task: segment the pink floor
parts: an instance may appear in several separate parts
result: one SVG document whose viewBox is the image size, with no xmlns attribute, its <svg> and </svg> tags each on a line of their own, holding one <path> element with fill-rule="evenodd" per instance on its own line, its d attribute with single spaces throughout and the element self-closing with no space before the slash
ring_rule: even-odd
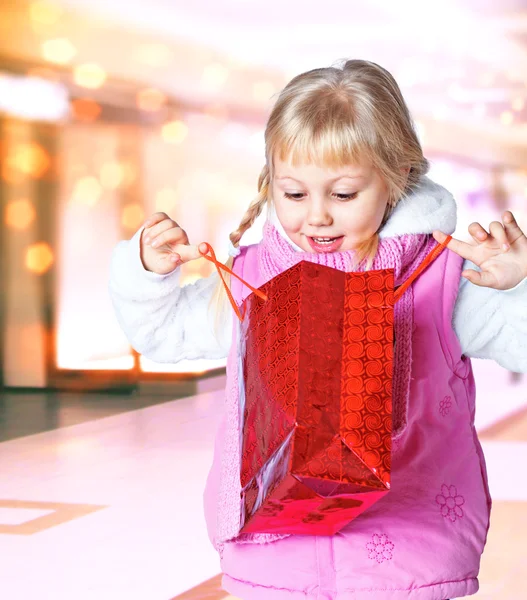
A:
<svg viewBox="0 0 527 600">
<path fill-rule="evenodd" d="M 0 445 L 0 598 L 8 600 L 50 599 L 55 600 L 168 600 L 219 574 L 219 561 L 207 539 L 202 510 L 202 493 L 212 456 L 213 439 L 222 405 L 222 392 L 208 392 L 197 396 L 6 442 Z M 519 503 L 522 519 L 515 525 L 527 536 L 527 439 L 486 439 L 483 435 L 493 496 L 498 501 Z M 511 384 L 508 372 L 491 362 L 474 361 L 479 397 L 477 424 L 480 431 L 527 406 L 527 375 L 519 383 Z M 488 577 L 483 571 L 481 597 L 494 597 L 489 567 Z M 527 597 L 527 585 L 523 591 L 518 587 L 518 599 Z"/>
</svg>

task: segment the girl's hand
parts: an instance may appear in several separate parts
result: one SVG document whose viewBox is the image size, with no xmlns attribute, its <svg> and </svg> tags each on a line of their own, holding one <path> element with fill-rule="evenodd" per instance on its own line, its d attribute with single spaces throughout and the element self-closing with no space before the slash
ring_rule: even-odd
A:
<svg viewBox="0 0 527 600">
<path fill-rule="evenodd" d="M 198 246 L 190 245 L 185 231 L 165 213 L 161 212 L 152 215 L 144 222 L 140 245 L 141 251 L 141 258 L 144 268 L 150 271 L 161 275 L 170 273 L 183 263 L 203 257 L 198 251 Z M 207 247 L 201 243 L 200 248 L 205 252 Z"/>
<path fill-rule="evenodd" d="M 527 276 L 527 238 L 518 225 L 511 211 L 506 211 L 502 217 L 504 225 L 497 221 L 493 221 L 489 226 L 489 233 L 477 222 L 472 223 L 468 229 L 475 242 L 470 244 L 454 239 L 450 241 L 447 247 L 463 258 L 471 261 L 481 268 L 481 273 L 471 269 L 463 271 L 462 275 L 476 285 L 503 290 L 513 288 Z M 442 231 L 434 231 L 433 236 L 440 244 L 448 237 Z"/>
</svg>

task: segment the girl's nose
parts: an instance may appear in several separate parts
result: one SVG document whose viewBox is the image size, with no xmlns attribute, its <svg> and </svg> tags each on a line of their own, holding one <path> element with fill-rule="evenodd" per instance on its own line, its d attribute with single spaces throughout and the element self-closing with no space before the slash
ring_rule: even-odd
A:
<svg viewBox="0 0 527 600">
<path fill-rule="evenodd" d="M 325 205 L 313 206 L 313 204 L 310 208 L 308 215 L 308 224 L 313 227 L 324 226 L 330 225 L 334 222 L 330 213 L 327 209 Z"/>
</svg>

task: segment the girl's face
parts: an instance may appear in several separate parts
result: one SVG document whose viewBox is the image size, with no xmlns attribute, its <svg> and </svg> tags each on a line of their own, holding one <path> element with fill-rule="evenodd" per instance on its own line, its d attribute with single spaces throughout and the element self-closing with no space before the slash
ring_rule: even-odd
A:
<svg viewBox="0 0 527 600">
<path fill-rule="evenodd" d="M 294 167 L 288 163 L 275 159 L 274 164 L 275 173 L 272 183 L 272 197 L 278 218 L 289 238 L 306 252 L 332 252 L 349 250 L 372 237 L 380 226 L 387 206 L 389 194 L 387 186 L 369 163 L 351 164 L 337 170 L 321 168 L 310 164 Z"/>
</svg>

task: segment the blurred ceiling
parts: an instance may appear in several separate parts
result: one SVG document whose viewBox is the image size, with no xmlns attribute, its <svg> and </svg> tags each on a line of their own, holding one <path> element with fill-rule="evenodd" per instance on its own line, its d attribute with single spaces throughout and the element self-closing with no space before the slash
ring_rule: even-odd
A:
<svg viewBox="0 0 527 600">
<path fill-rule="evenodd" d="M 169 93 L 212 101 L 251 106 L 265 116 L 274 95 L 292 76 L 309 69 L 330 65 L 345 58 L 365 58 L 385 66 L 397 79 L 414 115 L 434 145 L 446 150 L 453 135 L 459 152 L 492 162 L 502 160 L 527 165 L 527 0 L 445 0 L 435 3 L 412 0 L 326 0 L 323 4 L 318 1 L 240 0 L 111 0 L 58 0 L 52 3 L 3 0 L 0 27 L 0 52 L 5 55 L 39 56 L 44 38 L 68 38 L 77 49 L 72 64 L 90 60 L 100 63 L 109 73 L 153 85 Z M 56 23 L 30 23 L 31 5 L 61 6 L 62 12 Z M 145 61 L 137 50 L 141 45 L 166 49 L 165 59 Z M 16 30 L 21 32 L 16 44 L 12 43 Z"/>
</svg>

